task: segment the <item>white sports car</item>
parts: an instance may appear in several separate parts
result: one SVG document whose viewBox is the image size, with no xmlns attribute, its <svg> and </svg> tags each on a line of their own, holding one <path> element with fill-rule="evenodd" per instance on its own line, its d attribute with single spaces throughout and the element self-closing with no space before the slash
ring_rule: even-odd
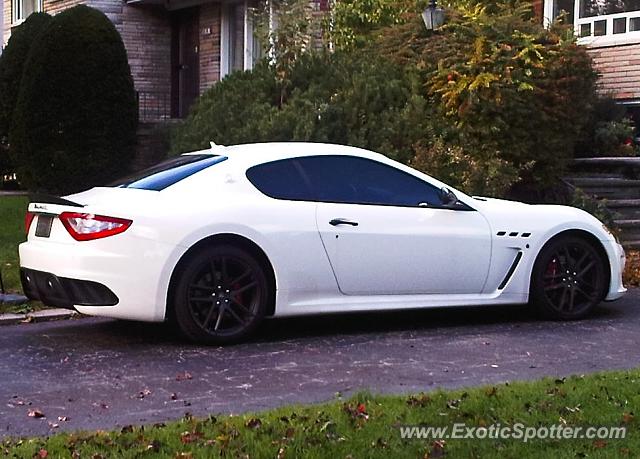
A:
<svg viewBox="0 0 640 459">
<path fill-rule="evenodd" d="M 51 306 L 74 308 L 84 314 L 145 321 L 174 320 L 186 337 L 199 342 L 222 344 L 246 338 L 265 317 L 472 305 L 531 304 L 547 316 L 560 319 L 580 319 L 602 300 L 617 300 L 625 291 L 621 277 L 626 257 L 622 248 L 599 220 L 579 209 L 554 205 L 534 205 L 464 195 L 431 177 L 373 152 L 346 146 L 304 143 L 274 143 L 220 147 L 184 154 L 108 187 L 100 187 L 63 198 L 43 197 L 30 203 L 27 216 L 28 241 L 19 246 L 24 294 Z"/>
</svg>

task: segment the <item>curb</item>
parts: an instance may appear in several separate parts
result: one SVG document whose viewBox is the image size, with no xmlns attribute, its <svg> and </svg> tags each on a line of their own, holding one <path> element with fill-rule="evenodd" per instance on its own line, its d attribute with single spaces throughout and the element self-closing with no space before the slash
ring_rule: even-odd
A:
<svg viewBox="0 0 640 459">
<path fill-rule="evenodd" d="M 44 309 L 44 310 L 23 314 L 18 314 L 10 313 L 0 314 L 0 326 L 5 325 L 13 325 L 21 323 L 44 322 L 68 319 L 81 316 L 78 312 L 65 309 Z"/>
</svg>

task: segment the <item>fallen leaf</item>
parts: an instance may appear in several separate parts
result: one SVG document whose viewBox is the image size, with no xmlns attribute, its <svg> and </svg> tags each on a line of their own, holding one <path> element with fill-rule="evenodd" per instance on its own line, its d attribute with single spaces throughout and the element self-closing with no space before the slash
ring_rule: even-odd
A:
<svg viewBox="0 0 640 459">
<path fill-rule="evenodd" d="M 203 434 L 200 432 L 185 432 L 181 434 L 180 439 L 181 443 L 185 444 L 189 444 L 194 442 L 202 438 Z"/>
<path fill-rule="evenodd" d="M 437 440 L 432 443 L 430 451 L 429 451 L 424 455 L 424 459 L 435 459 L 442 458 L 445 454 L 444 448 L 445 448 L 445 440 Z"/>
<path fill-rule="evenodd" d="M 190 373 L 185 371 L 186 372 L 181 373 L 176 376 L 176 380 L 179 381 L 191 380 L 193 378 L 191 374 Z"/>
<path fill-rule="evenodd" d="M 597 440 L 593 442 L 594 449 L 595 448 L 599 449 L 604 448 L 607 446 L 607 442 L 603 440 Z"/>
<path fill-rule="evenodd" d="M 178 398 L 176 393 L 172 393 L 170 398 L 175 401 Z"/>
<path fill-rule="evenodd" d="M 39 410 L 35 409 L 37 410 L 29 410 L 27 414 L 29 417 L 38 418 L 43 418 L 45 417 L 44 413 Z"/>
<path fill-rule="evenodd" d="M 45 449 L 40 449 L 37 454 L 36 457 L 39 458 L 44 458 L 48 457 L 48 451 Z"/>
<path fill-rule="evenodd" d="M 245 423 L 245 427 L 252 429 L 257 429 L 261 427 L 262 423 L 260 419 L 256 418 L 251 418 Z"/>
<path fill-rule="evenodd" d="M 66 422 L 70 419 L 66 416 L 58 416 L 58 421 L 61 422 Z"/>
<path fill-rule="evenodd" d="M 623 417 L 622 422 L 626 424 L 627 424 L 633 421 L 634 417 L 633 413 L 624 413 L 622 419 Z"/>
</svg>

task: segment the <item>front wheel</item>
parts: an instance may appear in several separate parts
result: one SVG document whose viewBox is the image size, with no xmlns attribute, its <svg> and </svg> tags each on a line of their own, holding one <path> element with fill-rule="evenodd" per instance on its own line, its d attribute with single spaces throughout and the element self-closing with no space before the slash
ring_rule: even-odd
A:
<svg viewBox="0 0 640 459">
<path fill-rule="evenodd" d="M 176 322 L 181 332 L 190 340 L 206 344 L 226 344 L 242 340 L 252 333 L 264 317 L 269 299 L 269 285 L 264 270 L 260 264 L 252 255 L 237 247 L 228 245 L 206 247 L 188 260 L 177 282 L 173 297 Z"/>
<path fill-rule="evenodd" d="M 606 293 L 608 275 L 606 262 L 598 250 L 590 243 L 582 238 L 574 236 L 562 236 L 547 244 L 541 251 L 535 263 L 532 275 L 530 296 L 532 305 L 544 316 L 554 319 L 568 320 L 579 319 L 587 315 L 604 297 Z"/>
</svg>

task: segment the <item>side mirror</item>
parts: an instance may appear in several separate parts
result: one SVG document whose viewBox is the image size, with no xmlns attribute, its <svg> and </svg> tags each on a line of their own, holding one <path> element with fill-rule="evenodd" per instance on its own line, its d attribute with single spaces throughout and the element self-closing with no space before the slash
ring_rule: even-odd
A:
<svg viewBox="0 0 640 459">
<path fill-rule="evenodd" d="M 458 202 L 457 196 L 447 187 L 443 187 L 440 191 L 440 198 L 442 202 L 442 206 L 449 208 L 454 208 Z"/>
</svg>

